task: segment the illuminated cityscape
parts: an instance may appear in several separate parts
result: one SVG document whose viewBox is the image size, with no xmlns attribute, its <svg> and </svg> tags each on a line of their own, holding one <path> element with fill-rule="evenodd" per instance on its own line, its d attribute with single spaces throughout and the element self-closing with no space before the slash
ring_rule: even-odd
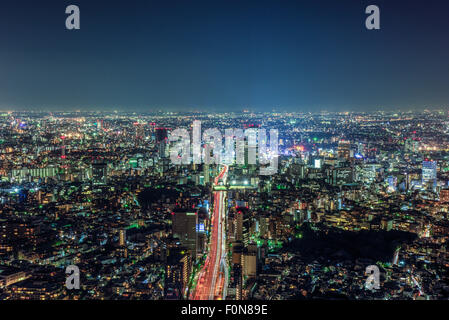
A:
<svg viewBox="0 0 449 320">
<path fill-rule="evenodd" d="M 324 113 L 233 113 L 215 114 L 187 113 L 139 114 L 87 112 L 5 112 L 0 115 L 1 140 L 0 231 L 0 298 L 5 299 L 190 299 L 194 300 L 239 299 L 448 299 L 449 259 L 447 248 L 449 197 L 449 115 L 447 111 L 420 112 Z M 203 164 L 176 165 L 170 162 L 171 143 L 166 138 L 174 128 L 190 128 L 194 120 L 201 120 L 204 128 L 277 128 L 279 132 L 279 169 L 275 175 L 259 175 L 258 164 L 211 165 Z M 69 265 L 79 266 L 81 276 L 81 289 L 72 291 L 65 287 L 65 268 Z M 364 290 L 367 265 L 377 265 L 381 273 L 379 290 Z M 245 144 L 245 158 L 249 150 Z"/>
<path fill-rule="evenodd" d="M 90 314 L 83 306 L 95 304 L 117 316 L 120 311 L 125 319 L 137 316 L 137 306 L 144 308 L 142 314 L 170 319 L 232 318 L 286 319 L 329 310 L 359 316 L 378 311 L 381 317 L 392 314 L 374 305 L 396 305 L 405 319 L 420 300 L 437 301 L 449 299 L 449 0 L 338 0 L 141 0 L 119 1 L 79 0 L 1 0 L 0 13 L 0 307 L 11 305 L 14 315 L 25 318 L 23 311 L 60 317 L 73 313 Z M 66 305 L 62 313 L 51 310 L 42 312 L 33 306 Z M 363 313 L 353 312 L 355 305 L 364 306 Z"/>
</svg>

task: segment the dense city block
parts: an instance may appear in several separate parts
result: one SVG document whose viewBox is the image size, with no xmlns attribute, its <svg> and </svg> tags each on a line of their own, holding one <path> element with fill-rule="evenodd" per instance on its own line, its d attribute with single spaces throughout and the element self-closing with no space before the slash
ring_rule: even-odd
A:
<svg viewBox="0 0 449 320">
<path fill-rule="evenodd" d="M 131 300 L 186 299 L 286 300 L 291 299 L 415 299 L 432 300 L 449 298 L 449 261 L 448 248 L 449 220 L 449 115 L 447 111 L 400 112 L 299 113 L 275 112 L 212 113 L 142 112 L 31 112 L 4 112 L 0 114 L 0 300 L 93 299 Z M 192 133 L 192 124 L 199 119 L 203 130 L 216 127 L 222 134 L 228 128 L 278 130 L 278 169 L 274 175 L 259 175 L 260 164 L 248 163 L 251 145 L 244 139 L 244 163 L 207 163 L 173 164 L 170 152 L 174 146 L 169 138 L 174 129 L 183 128 Z M 368 289 L 366 267 L 375 265 L 380 270 L 380 289 Z M 80 289 L 68 289 L 66 268 L 72 265 L 79 267 Z"/>
</svg>

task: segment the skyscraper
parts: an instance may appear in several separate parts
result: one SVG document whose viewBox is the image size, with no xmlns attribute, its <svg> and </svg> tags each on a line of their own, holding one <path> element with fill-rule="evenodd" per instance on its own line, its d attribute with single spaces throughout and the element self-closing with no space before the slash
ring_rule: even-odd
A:
<svg viewBox="0 0 449 320">
<path fill-rule="evenodd" d="M 350 157 L 351 146 L 349 141 L 343 140 L 341 140 L 340 142 L 339 140 L 337 152 L 339 158 L 349 159 Z"/>
<path fill-rule="evenodd" d="M 177 300 L 182 298 L 183 294 L 184 281 L 185 265 L 185 256 L 180 251 L 175 249 L 168 252 L 167 261 L 165 266 L 164 291 L 164 298 L 168 300 L 172 300 L 173 299 Z"/>
<path fill-rule="evenodd" d="M 439 195 L 440 201 L 441 202 L 448 203 L 449 201 L 449 189 L 445 189 L 441 190 Z"/>
<path fill-rule="evenodd" d="M 437 162 L 435 161 L 427 160 L 427 159 L 422 162 L 422 184 L 425 185 L 431 184 L 433 188 L 434 187 L 436 186 L 437 170 Z"/>
<path fill-rule="evenodd" d="M 192 255 L 196 255 L 198 245 L 197 232 L 198 216 L 195 212 L 191 212 L 183 210 L 178 210 L 172 213 L 173 221 L 172 228 L 173 236 L 179 238 L 182 246 L 191 251 Z"/>
<path fill-rule="evenodd" d="M 242 266 L 243 270 L 243 275 L 247 277 L 251 277 L 255 278 L 257 273 L 257 245 L 253 244 L 249 244 L 247 248 L 245 248 L 245 252 L 244 252 L 242 260 L 243 260 Z"/>
<path fill-rule="evenodd" d="M 243 214 L 244 214 L 242 210 L 237 210 L 237 212 L 235 216 L 235 221 L 236 225 L 235 232 L 235 237 L 236 241 L 242 241 L 243 239 Z"/>
<path fill-rule="evenodd" d="M 210 166 L 207 164 L 203 164 L 203 170 L 204 180 L 204 184 L 209 184 L 210 182 Z"/>
<path fill-rule="evenodd" d="M 123 247 L 124 246 L 126 245 L 126 230 L 124 229 L 120 229 L 119 234 L 119 245 Z"/>
<path fill-rule="evenodd" d="M 167 144 L 168 134 L 168 130 L 165 128 L 156 128 L 155 130 L 156 142 L 158 150 L 158 156 L 161 158 L 165 158 L 166 156 Z"/>
<path fill-rule="evenodd" d="M 93 183 L 96 184 L 106 184 L 107 182 L 107 164 L 104 162 L 94 162 L 92 165 L 92 173 Z"/>
</svg>

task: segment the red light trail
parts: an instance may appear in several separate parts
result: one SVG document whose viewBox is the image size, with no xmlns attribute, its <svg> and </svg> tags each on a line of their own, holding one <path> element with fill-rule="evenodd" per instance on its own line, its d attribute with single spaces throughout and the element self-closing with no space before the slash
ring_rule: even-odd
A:
<svg viewBox="0 0 449 320">
<path fill-rule="evenodd" d="M 214 203 L 213 214 L 211 218 L 212 229 L 209 247 L 209 253 L 203 266 L 199 274 L 197 285 L 194 291 L 191 295 L 191 299 L 196 300 L 208 300 L 221 299 L 223 295 L 223 290 L 225 290 L 226 283 L 224 275 L 220 268 L 223 262 L 225 250 L 225 236 L 224 225 L 225 209 L 224 201 L 225 199 L 224 192 L 220 191 L 214 191 Z M 228 167 L 226 165 L 214 181 L 216 186 L 220 180 L 224 180 L 227 173 Z"/>
</svg>

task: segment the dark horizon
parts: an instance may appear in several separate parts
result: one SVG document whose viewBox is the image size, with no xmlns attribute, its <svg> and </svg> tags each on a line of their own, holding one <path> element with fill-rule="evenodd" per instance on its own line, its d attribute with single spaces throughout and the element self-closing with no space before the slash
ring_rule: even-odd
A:
<svg viewBox="0 0 449 320">
<path fill-rule="evenodd" d="M 119 113 L 124 114 L 133 113 L 141 115 L 164 114 L 172 113 L 177 114 L 246 114 L 281 113 L 308 114 L 312 115 L 323 114 L 343 114 L 347 113 L 354 114 L 366 114 L 383 113 L 387 114 L 402 113 L 400 114 L 407 113 L 417 114 L 429 112 L 431 113 L 442 112 L 449 112 L 449 108 L 438 107 L 432 108 L 425 107 L 412 109 L 413 108 L 405 109 L 394 108 L 384 109 L 375 109 L 357 110 L 356 106 L 353 109 L 341 110 L 317 109 L 319 110 L 296 110 L 290 109 L 274 108 L 271 110 L 262 110 L 255 108 L 250 108 L 219 110 L 210 109 L 206 110 L 200 110 L 200 108 L 193 108 L 189 109 L 181 107 L 177 109 L 150 108 L 108 108 L 92 110 L 87 108 L 66 108 L 65 110 L 60 108 L 46 108 L 28 108 L 4 109 L 0 108 L 0 112 L 25 113 L 101 113 L 106 114 Z"/>
<path fill-rule="evenodd" d="M 28 0 L 18 1 L 3 1 L 0 5 L 0 36 L 3 40 L 0 55 L 0 110 L 57 110 L 152 111 L 237 111 L 245 109 L 264 112 L 273 110 L 305 112 L 316 111 L 369 111 L 447 109 L 449 105 L 449 44 L 447 40 L 449 4 L 444 1 L 368 1 L 269 1 L 132 1 L 40 1 L 40 5 Z M 65 7 L 71 4 L 79 5 L 81 13 L 81 30 L 65 30 Z M 372 3 L 380 7 L 381 30 L 366 30 L 365 25 L 365 8 Z"/>
</svg>

